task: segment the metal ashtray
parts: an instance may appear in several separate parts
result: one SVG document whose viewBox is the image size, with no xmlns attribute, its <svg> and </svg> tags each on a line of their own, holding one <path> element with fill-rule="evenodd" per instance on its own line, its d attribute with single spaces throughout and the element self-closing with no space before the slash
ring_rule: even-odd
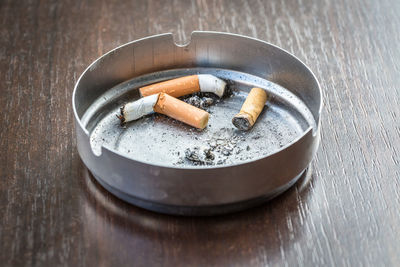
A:
<svg viewBox="0 0 400 267">
<path fill-rule="evenodd" d="M 260 203 L 281 193 L 294 184 L 307 168 L 317 149 L 320 137 L 319 130 L 322 99 L 320 87 L 313 73 L 298 59 L 282 49 L 260 40 L 234 34 L 211 32 L 192 32 L 190 44 L 178 45 L 174 43 L 172 34 L 157 35 L 131 42 L 112 50 L 95 61 L 83 72 L 74 89 L 73 104 L 76 126 L 78 151 L 82 160 L 98 182 L 115 196 L 143 208 L 164 213 L 186 215 L 210 215 L 237 211 Z M 201 132 L 161 115 L 151 115 L 122 127 L 116 117 L 122 104 L 139 98 L 138 88 L 148 84 L 191 74 L 211 74 L 227 81 L 233 93 L 207 108 L 211 115 L 208 127 Z M 254 128 L 248 132 L 240 132 L 231 123 L 232 118 L 239 110 L 251 87 L 259 87 L 265 89 L 270 97 Z M 186 151 L 200 151 L 213 148 L 217 160 L 208 164 L 191 160 Z"/>
</svg>

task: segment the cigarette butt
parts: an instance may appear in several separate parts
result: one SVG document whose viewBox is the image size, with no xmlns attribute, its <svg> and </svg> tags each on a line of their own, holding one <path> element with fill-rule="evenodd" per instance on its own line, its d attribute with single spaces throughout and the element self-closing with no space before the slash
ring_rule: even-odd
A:
<svg viewBox="0 0 400 267">
<path fill-rule="evenodd" d="M 260 88 L 252 88 L 241 108 L 240 112 L 236 115 L 234 117 L 232 120 L 233 125 L 239 129 L 247 131 L 252 128 L 257 119 L 259 115 L 263 109 L 267 100 L 267 96 L 266 91 Z"/>
<path fill-rule="evenodd" d="M 121 122 L 121 124 L 138 119 L 153 112 L 153 108 L 157 102 L 158 100 L 158 95 L 153 95 L 145 97 L 139 99 L 139 100 L 131 102 L 126 104 L 122 107 L 120 109 L 120 115 L 117 115 Z"/>
<path fill-rule="evenodd" d="M 178 99 L 163 93 L 147 96 L 126 104 L 120 108 L 120 115 L 116 115 L 121 120 L 121 124 L 138 119 L 153 112 L 157 112 L 183 122 L 197 128 L 202 129 L 206 127 L 209 117 L 209 113 L 203 110 L 186 103 Z"/>
<path fill-rule="evenodd" d="M 158 100 L 154 107 L 154 111 L 163 114 L 192 126 L 200 129 L 204 129 L 208 122 L 209 117 L 209 113 L 205 111 L 184 102 L 165 93 L 159 93 Z"/>
<path fill-rule="evenodd" d="M 198 92 L 210 92 L 215 94 L 220 97 L 224 94 L 226 83 L 222 80 L 212 75 L 206 74 L 201 74 L 197 75 L 194 75 L 182 77 L 158 83 L 139 88 L 140 93 L 143 97 L 159 93 L 165 93 L 169 95 L 174 97 L 178 97 L 191 94 Z"/>
</svg>

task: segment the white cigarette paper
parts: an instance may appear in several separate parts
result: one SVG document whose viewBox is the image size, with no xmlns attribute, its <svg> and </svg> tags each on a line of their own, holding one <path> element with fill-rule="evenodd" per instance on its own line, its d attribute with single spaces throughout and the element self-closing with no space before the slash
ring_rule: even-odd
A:
<svg viewBox="0 0 400 267">
<path fill-rule="evenodd" d="M 121 111 L 121 114 L 124 120 L 123 122 L 127 122 L 138 119 L 153 112 L 153 108 L 154 106 L 157 102 L 159 94 L 154 94 L 156 95 L 152 95 L 145 97 L 139 99 L 139 100 L 132 102 L 129 103 L 124 106 Z"/>
<path fill-rule="evenodd" d="M 222 97 L 224 93 L 226 85 L 226 82 L 212 75 L 208 74 L 200 74 L 198 75 L 199 81 L 200 91 L 203 92 L 208 92 L 213 93 L 220 97 Z"/>
</svg>

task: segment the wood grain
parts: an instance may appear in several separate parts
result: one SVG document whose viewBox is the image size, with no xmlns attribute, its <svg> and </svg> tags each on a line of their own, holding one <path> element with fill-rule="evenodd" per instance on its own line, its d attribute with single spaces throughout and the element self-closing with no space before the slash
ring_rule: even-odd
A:
<svg viewBox="0 0 400 267">
<path fill-rule="evenodd" d="M 60 1 L 25 1 L 3 0 L 0 4 L 0 207 L 0 261 L 2 266 L 123 266 L 127 265 L 144 266 L 265 266 L 400 266 L 400 30 L 400 2 L 396 0 L 260 1 L 199 0 L 187 1 L 112 1 L 108 0 Z M 322 143 L 309 175 L 288 192 L 267 204 L 245 212 L 212 218 L 182 218 L 159 215 L 130 206 L 111 196 L 94 181 L 81 162 L 76 149 L 71 102 L 73 85 L 84 68 L 103 53 L 126 42 L 157 33 L 173 32 L 178 43 L 187 42 L 192 30 L 210 30 L 231 32 L 256 37 L 280 46 L 296 55 L 314 71 L 324 91 L 325 103 L 322 124 Z"/>
</svg>

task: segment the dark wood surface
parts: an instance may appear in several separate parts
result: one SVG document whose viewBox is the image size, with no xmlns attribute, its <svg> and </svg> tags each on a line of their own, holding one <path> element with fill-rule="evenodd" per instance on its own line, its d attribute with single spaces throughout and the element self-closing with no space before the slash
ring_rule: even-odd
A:
<svg viewBox="0 0 400 267">
<path fill-rule="evenodd" d="M 305 266 L 400 266 L 400 0 L 278 1 L 109 1 L 28 1 L 0 0 L 0 7 L 0 221 L 0 266 L 122 266 L 126 265 L 145 266 L 262 266 L 266 265 Z M 325 104 L 322 122 L 322 143 L 308 176 L 286 193 L 265 205 L 240 213 L 211 218 L 185 218 L 160 215 L 139 209 L 117 200 L 98 185 L 86 170 L 77 153 L 71 104 L 71 96 L 74 84 L 87 65 L 107 51 L 126 42 L 157 33 L 174 32 L 177 42 L 184 42 L 192 30 L 211 30 L 231 32 L 256 37 L 283 47 L 303 60 L 315 73 L 324 91 Z"/>
</svg>

